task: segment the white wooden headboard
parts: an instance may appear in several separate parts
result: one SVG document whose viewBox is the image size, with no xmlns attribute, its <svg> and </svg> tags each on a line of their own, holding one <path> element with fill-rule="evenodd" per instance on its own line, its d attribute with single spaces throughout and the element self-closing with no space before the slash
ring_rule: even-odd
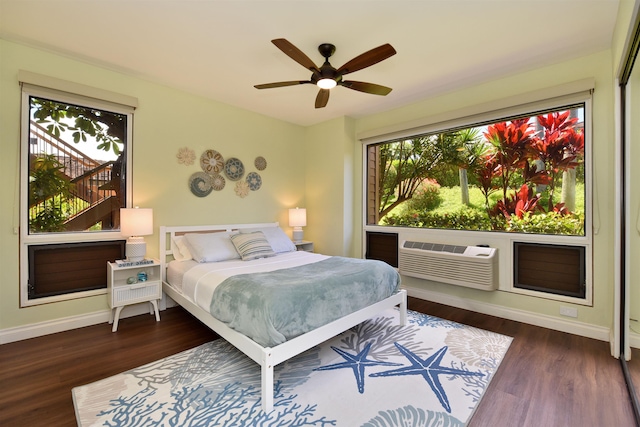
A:
<svg viewBox="0 0 640 427">
<path fill-rule="evenodd" d="M 161 273 L 162 281 L 166 283 L 166 271 L 167 263 L 173 259 L 173 252 L 171 246 L 171 238 L 190 233 L 210 233 L 240 230 L 245 229 L 272 227 L 279 227 L 279 222 L 272 222 L 270 223 L 238 224 L 216 225 L 167 226 L 160 226 L 160 238 L 159 245 L 160 251 L 159 258 L 161 265 Z"/>
</svg>

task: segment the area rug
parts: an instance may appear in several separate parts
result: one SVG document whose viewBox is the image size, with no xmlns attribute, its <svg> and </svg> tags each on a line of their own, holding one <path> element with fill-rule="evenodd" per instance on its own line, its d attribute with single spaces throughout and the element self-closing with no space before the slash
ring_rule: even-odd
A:
<svg viewBox="0 0 640 427">
<path fill-rule="evenodd" d="M 410 311 L 407 326 L 400 327 L 398 309 L 391 309 L 276 367 L 274 409 L 267 413 L 261 410 L 260 391 L 260 367 L 225 341 L 220 339 L 109 378 L 72 389 L 78 426 L 178 426 L 183 427 L 210 426 L 464 426 L 468 422 L 490 382 L 513 338 Z"/>
</svg>

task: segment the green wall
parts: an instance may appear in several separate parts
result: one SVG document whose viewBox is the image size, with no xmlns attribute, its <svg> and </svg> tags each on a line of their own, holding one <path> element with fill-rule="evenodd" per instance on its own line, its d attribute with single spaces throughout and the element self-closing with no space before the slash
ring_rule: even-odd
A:
<svg viewBox="0 0 640 427">
<path fill-rule="evenodd" d="M 628 234 L 629 240 L 629 255 L 631 260 L 640 260 L 640 195 L 638 189 L 638 183 L 640 183 L 640 168 L 632 167 L 628 169 L 629 181 L 629 230 Z M 630 123 L 629 132 L 631 144 L 628 154 L 631 160 L 631 165 L 638 164 L 634 159 L 640 159 L 640 120 L 637 119 L 640 115 L 640 67 L 636 64 L 630 78 L 627 89 L 631 99 L 629 106 L 628 116 L 632 118 Z M 629 291 L 630 332 L 636 341 L 637 345 L 640 341 L 640 262 L 632 262 L 628 265 L 630 282 Z"/>
<path fill-rule="evenodd" d="M 354 255 L 354 225 L 352 219 L 354 215 L 355 186 L 353 167 L 360 160 L 359 151 L 355 150 L 353 142 L 354 135 L 353 120 L 344 117 L 307 128 L 305 138 L 305 174 L 308 223 L 308 231 L 305 231 L 305 239 L 314 241 L 315 250 L 330 255 Z"/>
<path fill-rule="evenodd" d="M 87 314 L 108 309 L 107 298 L 103 295 L 19 309 L 19 236 L 13 232 L 19 225 L 19 155 L 20 89 L 16 75 L 21 69 L 136 97 L 140 107 L 135 111 L 133 146 L 133 204 L 153 208 L 155 235 L 146 237 L 149 255 L 158 257 L 158 227 L 162 225 L 242 223 L 279 221 L 287 232 L 291 231 L 287 223 L 287 208 L 305 204 L 305 170 L 303 161 L 305 128 L 300 127 L 150 82 L 0 39 L 0 144 L 2 151 L 0 158 L 0 199 L 2 204 L 0 211 L 0 330 L 25 325 Z M 205 149 L 215 149 L 227 157 L 238 157 L 252 171 L 255 157 L 264 156 L 269 164 L 262 173 L 263 187 L 245 198 L 236 196 L 232 182 L 228 181 L 224 189 L 201 199 L 192 195 L 187 186 L 189 175 L 200 170 L 199 164 L 185 166 L 177 163 L 176 154 L 181 147 L 193 148 L 198 158 Z"/>
</svg>

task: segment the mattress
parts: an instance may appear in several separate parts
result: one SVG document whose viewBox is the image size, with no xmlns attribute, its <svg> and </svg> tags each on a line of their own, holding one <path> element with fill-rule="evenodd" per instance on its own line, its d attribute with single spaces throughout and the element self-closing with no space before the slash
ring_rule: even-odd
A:
<svg viewBox="0 0 640 427">
<path fill-rule="evenodd" d="M 400 279 L 397 271 L 387 264 L 380 261 L 329 256 L 301 251 L 248 261 L 236 260 L 207 263 L 171 262 L 167 273 L 171 285 L 199 307 L 227 325 L 265 347 L 275 346 L 388 297 L 399 290 Z"/>
<path fill-rule="evenodd" d="M 183 276 L 188 270 L 199 264 L 193 260 L 181 261 L 177 261 L 173 260 L 168 264 L 167 271 L 167 282 L 173 286 L 173 287 L 181 292 L 182 288 Z"/>
<path fill-rule="evenodd" d="M 167 268 L 167 282 L 173 287 L 209 313 L 212 296 L 217 286 L 227 278 L 235 275 L 249 273 L 265 272 L 299 266 L 316 262 L 329 258 L 329 256 L 302 251 L 280 253 L 274 257 L 264 258 L 248 261 L 236 260 L 208 263 L 199 263 L 193 260 L 185 261 L 171 261 Z"/>
</svg>

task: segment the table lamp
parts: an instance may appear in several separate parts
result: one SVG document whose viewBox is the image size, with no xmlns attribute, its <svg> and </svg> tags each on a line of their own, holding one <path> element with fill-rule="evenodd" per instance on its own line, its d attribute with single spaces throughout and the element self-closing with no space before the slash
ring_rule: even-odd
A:
<svg viewBox="0 0 640 427">
<path fill-rule="evenodd" d="M 289 226 L 293 227 L 293 231 L 292 235 L 294 243 L 300 243 L 303 239 L 303 231 L 301 227 L 306 226 L 306 209 L 294 208 L 296 209 L 289 209 Z"/>
<path fill-rule="evenodd" d="M 153 234 L 153 211 L 150 207 L 141 209 L 136 207 L 134 208 L 120 208 L 120 231 L 123 237 L 128 237 L 126 244 L 126 255 L 127 261 L 136 262 L 144 259 L 146 252 L 146 243 L 143 236 Z"/>
</svg>

